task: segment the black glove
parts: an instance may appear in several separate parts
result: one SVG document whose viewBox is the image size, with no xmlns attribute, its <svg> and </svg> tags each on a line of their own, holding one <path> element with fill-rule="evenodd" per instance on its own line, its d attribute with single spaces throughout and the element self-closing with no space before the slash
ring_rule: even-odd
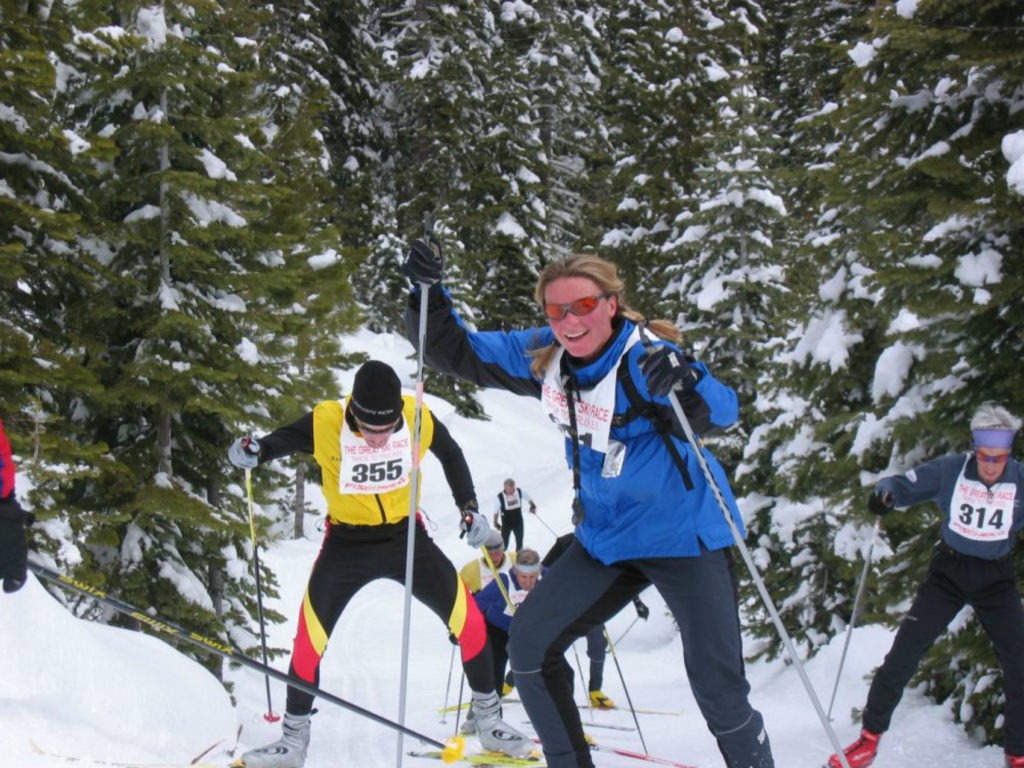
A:
<svg viewBox="0 0 1024 768">
<path fill-rule="evenodd" d="M 690 364 L 680 352 L 662 344 L 646 354 L 641 360 L 641 369 L 646 379 L 649 391 L 655 396 L 667 396 L 673 389 L 681 394 L 690 393 L 702 377 L 701 371 Z"/>
<path fill-rule="evenodd" d="M 868 497 L 868 508 L 873 514 L 881 516 L 891 512 L 894 506 L 894 499 L 891 491 L 877 489 Z"/>
<path fill-rule="evenodd" d="M 403 273 L 415 284 L 424 283 L 430 286 L 438 283 L 442 280 L 443 264 L 443 257 L 441 243 L 431 235 L 426 240 L 420 239 L 414 241 L 401 268 Z"/>
<path fill-rule="evenodd" d="M 12 495 L 0 502 L 0 578 L 3 582 L 3 592 L 13 593 L 22 587 L 27 578 L 27 546 L 25 527 L 33 521 L 33 516 L 25 514 L 15 498 Z"/>
<path fill-rule="evenodd" d="M 639 618 L 643 620 L 647 620 L 650 614 L 649 607 L 638 597 L 634 597 L 633 603 Z"/>
</svg>

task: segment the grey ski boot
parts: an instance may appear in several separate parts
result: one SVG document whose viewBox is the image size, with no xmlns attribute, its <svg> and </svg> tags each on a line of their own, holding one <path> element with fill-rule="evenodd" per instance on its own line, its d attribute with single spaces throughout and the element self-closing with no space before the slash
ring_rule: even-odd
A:
<svg viewBox="0 0 1024 768">
<path fill-rule="evenodd" d="M 488 750 L 501 752 L 516 758 L 528 758 L 533 750 L 533 743 L 530 738 L 518 731 L 501 719 L 500 700 L 495 692 L 485 693 L 473 692 L 471 708 L 478 738 L 482 746 Z"/>
<path fill-rule="evenodd" d="M 310 715 L 295 715 L 284 713 L 281 739 L 268 745 L 245 752 L 241 757 L 241 763 L 247 768 L 302 768 L 305 762 L 310 735 Z"/>
</svg>

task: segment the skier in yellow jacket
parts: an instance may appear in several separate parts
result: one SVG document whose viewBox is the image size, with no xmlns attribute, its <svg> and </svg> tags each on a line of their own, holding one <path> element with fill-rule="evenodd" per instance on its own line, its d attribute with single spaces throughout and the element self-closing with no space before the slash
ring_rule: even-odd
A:
<svg viewBox="0 0 1024 768">
<path fill-rule="evenodd" d="M 415 397 L 402 394 L 398 374 L 384 362 L 368 361 L 356 373 L 352 394 L 343 400 L 326 400 L 296 421 L 257 439 L 247 435 L 234 441 L 228 453 L 231 462 L 244 470 L 296 452 L 312 453 L 322 471 L 322 489 L 327 503 L 328 525 L 322 548 L 313 566 L 301 610 L 288 674 L 308 683 L 318 684 L 320 662 L 330 635 L 347 604 L 362 587 L 380 577 L 404 583 L 410 504 Z M 529 755 L 532 745 L 529 739 L 500 719 L 500 703 L 495 691 L 492 656 L 483 618 L 456 569 L 428 535 L 421 520 L 416 520 L 412 594 L 442 619 L 459 644 L 466 677 L 473 694 L 472 710 L 482 746 L 518 757 Z M 442 423 L 423 404 L 419 447 L 420 461 L 429 449 L 441 462 L 470 545 L 479 549 L 491 531 L 485 515 L 479 514 L 472 479 L 463 452 Z M 242 755 L 245 768 L 299 768 L 304 764 L 309 740 L 313 695 L 289 686 L 281 740 Z"/>
</svg>

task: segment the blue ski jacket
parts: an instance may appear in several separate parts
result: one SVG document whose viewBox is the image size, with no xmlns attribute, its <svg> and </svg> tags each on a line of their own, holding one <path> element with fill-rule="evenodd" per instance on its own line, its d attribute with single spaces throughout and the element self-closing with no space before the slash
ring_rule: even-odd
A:
<svg viewBox="0 0 1024 768">
<path fill-rule="evenodd" d="M 487 623 L 493 625 L 507 634 L 509 633 L 513 617 L 508 608 L 508 604 L 497 582 L 492 580 L 489 584 L 473 596 Z M 512 596 L 522 589 L 514 569 L 507 572 L 500 572 L 498 576 L 506 593 Z"/>
<path fill-rule="evenodd" d="M 642 343 L 627 344 L 636 326 L 632 322 L 618 317 L 616 332 L 599 359 L 586 365 L 563 356 L 581 391 L 596 386 L 614 373 L 617 365 L 630 377 L 640 398 L 654 406 L 657 418 L 674 426 L 665 432 L 682 462 L 676 463 L 654 421 L 633 407 L 619 375 L 615 383 L 614 410 L 609 438 L 625 452 L 617 474 L 604 471 L 606 455 L 579 441 L 581 497 L 585 515 L 574 532 L 586 551 L 605 565 L 640 558 L 700 556 L 702 549 L 718 550 L 734 544 L 732 531 L 690 445 L 675 420 L 669 399 L 651 396 L 638 363 L 646 351 Z M 466 326 L 443 287 L 435 286 L 429 290 L 424 358 L 427 365 L 485 387 L 498 388 L 540 400 L 543 384 L 530 373 L 530 351 L 553 343 L 555 334 L 547 327 L 524 330 L 475 332 Z M 715 379 L 701 362 L 693 363 L 703 374 L 694 391 L 680 401 L 696 435 L 733 424 L 739 414 L 736 392 Z M 745 530 L 724 470 L 711 453 L 702 447 L 702 453 L 721 493 L 723 502 L 741 536 Z M 419 289 L 411 294 L 406 315 L 407 332 L 414 345 L 418 344 Z M 565 436 L 566 465 L 573 468 L 572 438 Z M 668 343 L 656 338 L 654 344 Z"/>
</svg>

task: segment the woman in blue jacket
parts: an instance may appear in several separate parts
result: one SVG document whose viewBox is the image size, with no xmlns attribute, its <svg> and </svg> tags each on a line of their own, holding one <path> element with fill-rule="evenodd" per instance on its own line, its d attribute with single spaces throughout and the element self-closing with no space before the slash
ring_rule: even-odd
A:
<svg viewBox="0 0 1024 768">
<path fill-rule="evenodd" d="M 582 254 L 550 263 L 539 276 L 534 296 L 548 319 L 547 327 L 516 331 L 474 332 L 463 323 L 441 283 L 443 261 L 439 244 L 433 238 L 414 242 L 402 270 L 415 283 L 405 318 L 410 339 L 418 343 L 421 284 L 429 285 L 424 357 L 429 366 L 484 386 L 504 389 L 539 400 L 545 414 L 565 435 L 565 457 L 574 474 L 573 518 L 577 542 L 561 557 L 517 613 L 508 648 L 516 685 L 552 768 L 589 768 L 593 765 L 561 657 L 574 640 L 608 620 L 650 584 L 660 591 L 680 628 L 685 666 L 694 696 L 729 768 L 773 768 L 772 753 L 760 714 L 750 706 L 744 669 L 729 526 L 673 413 L 668 394 L 674 390 L 696 434 L 731 425 L 739 415 L 735 392 L 715 379 L 705 366 L 680 352 L 681 333 L 665 320 L 648 323 L 626 303 L 615 265 L 594 255 Z M 742 522 L 722 468 L 706 449 L 703 453 L 736 523 L 742 531 Z"/>
</svg>

